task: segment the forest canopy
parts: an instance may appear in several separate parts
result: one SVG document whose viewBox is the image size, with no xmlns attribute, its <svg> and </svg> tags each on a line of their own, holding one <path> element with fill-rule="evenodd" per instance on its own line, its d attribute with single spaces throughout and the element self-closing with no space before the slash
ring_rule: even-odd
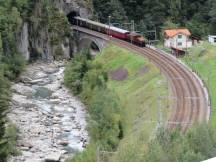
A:
<svg viewBox="0 0 216 162">
<path fill-rule="evenodd" d="M 111 22 L 118 23 L 122 23 L 129 22 L 134 19 L 137 26 L 137 30 L 146 32 L 148 30 L 154 29 L 155 27 L 160 31 L 164 28 L 170 28 L 169 24 L 174 24 L 178 27 L 187 27 L 191 30 L 194 35 L 199 36 L 205 36 L 209 34 L 216 34 L 215 26 L 216 24 L 216 0 L 93 0 L 94 9 L 96 17 L 101 21 L 107 24 L 108 20 L 108 15 L 112 16 Z"/>
</svg>

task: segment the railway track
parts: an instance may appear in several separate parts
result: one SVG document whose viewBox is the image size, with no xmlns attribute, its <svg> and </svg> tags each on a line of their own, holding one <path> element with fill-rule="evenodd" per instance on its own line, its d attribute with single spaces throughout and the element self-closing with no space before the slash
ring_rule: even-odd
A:
<svg viewBox="0 0 216 162">
<path fill-rule="evenodd" d="M 209 104 L 208 97 L 204 88 L 202 84 L 196 75 L 173 57 L 162 52 L 158 51 L 155 49 L 145 47 L 145 48 L 138 47 L 127 42 L 114 38 L 108 36 L 88 29 L 73 26 L 72 28 L 79 31 L 107 40 L 114 44 L 127 49 L 145 57 L 146 57 L 160 69 L 163 75 L 165 75 L 168 81 L 168 83 L 171 89 L 171 94 L 172 94 L 169 98 L 173 101 L 171 106 L 172 110 L 171 114 L 166 124 L 169 129 L 173 129 L 180 125 L 182 131 L 185 132 L 192 124 L 196 123 L 207 122 L 209 118 Z"/>
</svg>

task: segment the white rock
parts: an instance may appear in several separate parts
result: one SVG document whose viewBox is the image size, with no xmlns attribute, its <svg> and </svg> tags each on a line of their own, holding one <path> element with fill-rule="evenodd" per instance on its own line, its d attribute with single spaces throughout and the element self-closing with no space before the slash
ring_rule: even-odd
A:
<svg viewBox="0 0 216 162">
<path fill-rule="evenodd" d="M 21 82 L 25 83 L 29 83 L 33 80 L 29 77 L 24 75 L 20 77 Z"/>
<path fill-rule="evenodd" d="M 27 108 L 34 107 L 36 106 L 33 102 L 29 101 L 26 96 L 15 94 L 12 96 L 12 103 L 15 105 Z"/>
<path fill-rule="evenodd" d="M 48 74 L 52 74 L 57 72 L 60 70 L 56 67 L 51 65 L 48 67 L 44 67 L 42 68 L 44 72 Z"/>
<path fill-rule="evenodd" d="M 46 76 L 48 75 L 41 71 L 37 71 L 32 75 L 32 79 L 40 79 L 48 77 Z"/>
<path fill-rule="evenodd" d="M 55 152 L 57 153 L 53 153 L 49 155 L 46 157 L 45 158 L 45 162 L 59 162 L 61 157 L 61 153 Z"/>
<path fill-rule="evenodd" d="M 13 90 L 11 91 L 15 91 L 13 92 L 26 96 L 31 96 L 34 92 L 35 94 L 35 90 L 27 86 L 25 86 L 21 84 L 14 84 L 11 89 Z"/>
</svg>

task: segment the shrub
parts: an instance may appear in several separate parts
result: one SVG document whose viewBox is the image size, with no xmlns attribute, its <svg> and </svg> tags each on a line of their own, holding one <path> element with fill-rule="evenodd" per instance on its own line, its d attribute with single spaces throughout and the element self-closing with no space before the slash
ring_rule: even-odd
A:
<svg viewBox="0 0 216 162">
<path fill-rule="evenodd" d="M 71 62 L 69 62 L 65 70 L 64 81 L 65 85 L 70 89 L 71 89 L 74 94 L 77 95 L 81 93 L 82 89 L 82 79 L 83 79 L 86 72 L 90 69 L 90 65 L 89 60 L 91 59 L 90 55 L 89 50 L 84 50 L 86 51 L 83 51 L 79 54 L 74 57 Z"/>
<path fill-rule="evenodd" d="M 80 162 L 91 162 L 96 161 L 96 148 L 99 147 L 104 150 L 112 151 L 116 149 L 120 140 L 123 136 L 123 130 L 121 122 L 120 111 L 119 98 L 115 93 L 108 89 L 106 82 L 107 82 L 108 78 L 107 72 L 103 69 L 102 65 L 92 61 L 88 51 L 84 51 L 79 55 L 75 56 L 75 57 L 67 66 L 65 72 L 65 84 L 71 89 L 73 93 L 80 95 L 81 99 L 85 102 L 88 107 L 88 111 L 90 115 L 89 124 L 89 131 L 91 138 L 91 143 L 84 152 L 77 155 L 72 159 L 67 161 Z"/>
<path fill-rule="evenodd" d="M 22 56 L 20 55 L 22 54 L 13 54 L 15 55 L 7 56 L 3 57 L 3 62 L 4 68 L 3 66 L 4 70 L 5 76 L 11 80 L 15 79 L 24 69 L 26 62 Z"/>
</svg>

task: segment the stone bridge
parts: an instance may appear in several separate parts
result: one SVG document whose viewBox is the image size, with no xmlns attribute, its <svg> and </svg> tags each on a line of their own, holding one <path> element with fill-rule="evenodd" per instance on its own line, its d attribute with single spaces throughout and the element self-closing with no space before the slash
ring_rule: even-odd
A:
<svg viewBox="0 0 216 162">
<path fill-rule="evenodd" d="M 107 46 L 108 42 L 108 40 L 103 39 L 99 37 L 93 35 L 80 31 L 77 30 L 73 28 L 74 32 L 74 36 L 78 39 L 76 41 L 77 45 L 77 49 L 74 50 L 74 52 L 78 52 L 84 49 L 89 48 L 92 55 L 96 55 L 96 53 L 101 52 L 103 48 L 105 48 Z"/>
</svg>

